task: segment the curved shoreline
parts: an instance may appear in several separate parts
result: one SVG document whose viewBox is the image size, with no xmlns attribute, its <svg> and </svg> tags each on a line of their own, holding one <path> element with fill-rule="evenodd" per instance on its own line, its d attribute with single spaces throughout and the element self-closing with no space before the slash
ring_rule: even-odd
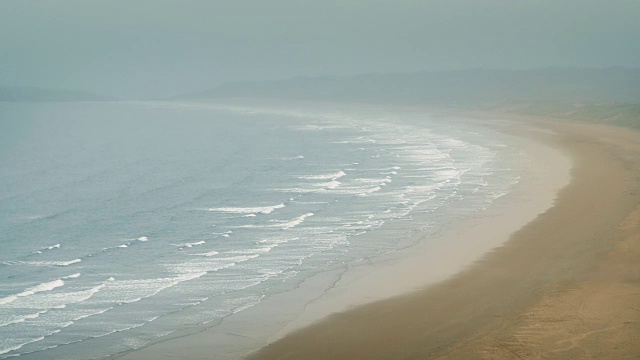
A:
<svg viewBox="0 0 640 360">
<path fill-rule="evenodd" d="M 451 279 L 419 291 L 366 305 L 332 316 L 270 344 L 252 355 L 248 359 L 348 359 L 477 358 L 500 359 L 523 358 L 623 358 L 640 353 L 640 344 L 636 341 L 640 330 L 640 211 L 640 182 L 636 175 L 640 172 L 640 135 L 632 130 L 584 124 L 537 121 L 539 125 L 560 135 L 555 140 L 539 131 L 542 141 L 550 141 L 570 153 L 575 162 L 571 183 L 559 192 L 555 205 L 513 234 L 505 245 L 497 248 Z"/>
<path fill-rule="evenodd" d="M 351 269 L 334 284 L 336 274 L 328 273 L 319 274 L 307 280 L 292 295 L 309 301 L 302 308 L 292 309 L 282 309 L 282 299 L 275 297 L 261 306 L 260 311 L 249 309 L 238 314 L 233 320 L 209 329 L 193 329 L 176 337 L 162 339 L 141 349 L 121 354 L 114 358 L 131 359 L 149 359 L 165 356 L 189 359 L 209 358 L 213 353 L 218 358 L 235 359 L 268 344 L 293 332 L 335 313 L 344 311 L 356 306 L 408 293 L 451 277 L 487 252 L 507 241 L 509 236 L 552 206 L 558 190 L 568 183 L 570 160 L 559 153 L 558 149 L 546 143 L 558 135 L 530 130 L 522 131 L 515 128 L 513 122 L 490 121 L 488 125 L 503 133 L 512 133 L 518 140 L 518 145 L 526 150 L 533 158 L 534 165 L 522 170 L 527 172 L 513 192 L 499 199 L 487 209 L 442 232 L 435 248 L 431 241 L 392 254 L 374 264 Z M 313 289 L 326 286 L 331 289 L 318 299 Z M 277 313 L 278 320 L 269 317 L 269 313 Z M 487 122 L 483 121 L 475 125 L 487 126 Z M 548 177 L 549 173 L 555 173 L 556 177 Z M 424 274 L 425 269 L 430 271 L 429 275 Z"/>
</svg>

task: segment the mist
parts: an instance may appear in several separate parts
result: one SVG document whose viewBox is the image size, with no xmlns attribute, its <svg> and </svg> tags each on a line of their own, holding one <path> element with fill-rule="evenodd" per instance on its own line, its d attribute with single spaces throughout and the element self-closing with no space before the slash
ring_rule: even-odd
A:
<svg viewBox="0 0 640 360">
<path fill-rule="evenodd" d="M 635 0 L 600 1 L 596 0 L 489 0 L 311 1 L 287 0 L 263 1 L 169 1 L 165 0 L 115 1 L 60 0 L 56 1 L 5 0 L 0 14 L 0 87 L 29 86 L 87 91 L 116 98 L 153 98 L 206 90 L 228 82 L 276 80 L 300 76 L 338 75 L 467 69 L 527 69 L 549 67 L 634 67 L 640 64 L 640 8 Z"/>
</svg>

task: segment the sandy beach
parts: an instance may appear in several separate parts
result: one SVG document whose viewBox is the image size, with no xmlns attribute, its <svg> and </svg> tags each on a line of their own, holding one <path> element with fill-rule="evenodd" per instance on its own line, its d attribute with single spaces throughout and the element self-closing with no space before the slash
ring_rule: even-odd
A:
<svg viewBox="0 0 640 360">
<path fill-rule="evenodd" d="M 559 192 L 554 205 L 512 235 L 506 244 L 496 248 L 450 279 L 408 294 L 358 307 L 349 311 L 333 315 L 311 326 L 292 333 L 253 354 L 249 359 L 418 359 L 431 358 L 454 359 L 532 359 L 637 358 L 640 353 L 640 186 L 637 175 L 640 171 L 640 137 L 634 130 L 586 124 L 554 122 L 528 119 L 524 122 L 550 132 L 526 130 L 517 126 L 507 127 L 503 131 L 527 132 L 529 136 L 567 152 L 573 160 L 571 182 Z M 508 226 L 510 219 L 503 216 L 503 225 Z"/>
<path fill-rule="evenodd" d="M 640 210 L 635 210 L 638 204 L 637 161 L 640 156 L 640 136 L 628 129 L 523 118 L 501 122 L 499 114 L 451 114 L 474 118 L 496 130 L 514 136 L 520 148 L 530 155 L 531 162 L 514 191 L 496 202 L 488 209 L 443 232 L 436 248 L 420 245 L 395 253 L 371 265 L 351 269 L 320 298 L 314 290 L 333 280 L 333 274 L 320 275 L 310 279 L 293 292 L 264 301 L 260 306 L 243 311 L 214 329 L 200 328 L 178 334 L 117 357 L 127 359 L 179 358 L 184 359 L 237 359 L 249 354 L 249 359 L 466 358 L 576 358 L 623 357 L 639 353 L 640 347 L 634 343 L 639 331 L 640 266 L 636 264 L 640 248 L 634 241 Z M 284 309 L 282 303 L 293 297 L 299 300 Z"/>
</svg>

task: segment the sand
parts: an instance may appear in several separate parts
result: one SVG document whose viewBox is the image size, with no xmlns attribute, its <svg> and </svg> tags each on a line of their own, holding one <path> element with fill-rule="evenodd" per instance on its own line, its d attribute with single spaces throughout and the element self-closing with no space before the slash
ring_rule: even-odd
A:
<svg viewBox="0 0 640 360">
<path fill-rule="evenodd" d="M 554 206 L 511 235 L 510 240 L 451 278 L 418 291 L 365 305 L 334 315 L 301 330 L 292 333 L 253 354 L 249 359 L 581 359 L 591 358 L 622 359 L 640 357 L 640 151 L 640 135 L 631 130 L 593 125 L 528 120 L 528 124 L 535 124 L 556 134 L 523 130 L 516 126 L 504 131 L 528 132 L 539 140 L 568 151 L 574 162 L 571 182 L 559 192 Z"/>
<path fill-rule="evenodd" d="M 640 172 L 640 135 L 630 130 L 599 126 L 527 119 L 496 121 L 496 114 L 472 113 L 463 116 L 479 119 L 497 130 L 518 137 L 518 146 L 530 153 L 532 162 L 515 190 L 497 201 L 487 210 L 445 231 L 434 249 L 434 239 L 412 248 L 394 253 L 371 265 L 351 269 L 335 285 L 335 274 L 320 274 L 308 280 L 293 292 L 268 299 L 213 328 L 199 328 L 173 335 L 144 348 L 116 357 L 130 360 L 155 359 L 238 359 L 251 352 L 249 359 L 411 359 L 440 358 L 460 359 L 637 358 L 640 354 L 640 183 L 636 177 Z M 320 296 L 315 289 L 333 285 L 330 290 Z"/>
</svg>

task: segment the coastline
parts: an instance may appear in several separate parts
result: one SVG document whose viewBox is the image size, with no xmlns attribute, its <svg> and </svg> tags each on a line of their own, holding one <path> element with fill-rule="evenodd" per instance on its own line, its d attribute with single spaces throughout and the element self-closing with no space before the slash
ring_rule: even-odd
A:
<svg viewBox="0 0 640 360">
<path fill-rule="evenodd" d="M 592 124 L 557 122 L 528 118 L 526 123 L 541 127 L 534 136 L 540 141 L 547 142 L 568 152 L 574 161 L 571 183 L 559 192 L 555 205 L 512 234 L 508 242 L 496 248 L 453 277 L 422 290 L 369 304 L 335 315 L 281 338 L 248 357 L 252 359 L 331 359 L 466 358 L 505 359 L 520 358 L 628 358 L 640 354 L 640 344 L 637 340 L 640 330 L 640 230 L 640 182 L 636 175 L 640 169 L 640 135 L 633 130 Z M 496 114 L 474 113 L 477 118 L 489 117 L 496 118 Z M 549 130 L 559 135 L 549 136 Z"/>
<path fill-rule="evenodd" d="M 349 310 L 354 311 L 369 305 L 363 305 L 405 294 L 411 294 L 427 286 L 444 281 L 464 269 L 475 266 L 481 256 L 509 240 L 510 236 L 553 205 L 558 191 L 569 182 L 570 159 L 559 150 L 556 143 L 558 134 L 545 131 L 536 126 L 526 125 L 526 130 L 516 128 L 524 124 L 508 121 L 493 121 L 488 125 L 480 123 L 521 139 L 519 143 L 533 158 L 535 165 L 523 170 L 527 172 L 513 192 L 499 199 L 486 210 L 467 219 L 461 224 L 451 226 L 440 234 L 435 250 L 432 242 L 420 244 L 394 253 L 369 265 L 350 269 L 334 284 L 336 274 L 320 274 L 309 279 L 291 294 L 285 294 L 302 300 L 299 307 L 292 309 L 282 309 L 280 296 L 275 296 L 262 304 L 260 309 L 251 308 L 237 314 L 232 321 L 227 321 L 213 329 L 200 328 L 152 343 L 144 348 L 115 356 L 119 359 L 151 359 L 161 356 L 190 359 L 209 358 L 212 354 L 221 359 L 236 359 L 280 339 L 285 342 L 296 331 L 322 320 L 335 318 L 334 314 Z M 313 289 L 319 286 L 331 288 L 319 298 Z M 425 263 L 429 264 L 430 274 L 424 274 Z M 277 321 L 273 321 L 269 314 L 276 314 Z"/>
</svg>

